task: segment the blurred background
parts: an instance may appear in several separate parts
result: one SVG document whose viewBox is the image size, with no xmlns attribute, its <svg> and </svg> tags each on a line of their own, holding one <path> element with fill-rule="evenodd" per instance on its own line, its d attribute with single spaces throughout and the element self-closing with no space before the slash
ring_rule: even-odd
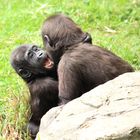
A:
<svg viewBox="0 0 140 140">
<path fill-rule="evenodd" d="M 13 49 L 22 44 L 39 44 L 42 48 L 43 44 L 41 38 L 40 31 L 43 21 L 50 15 L 57 12 L 61 12 L 67 15 L 71 18 L 85 31 L 89 32 L 92 36 L 93 40 L 93 44 L 101 46 L 110 50 L 130 63 L 136 70 L 140 70 L 140 0 L 10 0 L 12 1 L 6 0 L 0 0 L 0 140 L 28 140 L 30 139 L 26 131 L 26 124 L 30 116 L 29 99 L 29 93 L 27 88 L 25 84 L 21 78 L 15 73 L 10 64 L 10 56 Z"/>
</svg>

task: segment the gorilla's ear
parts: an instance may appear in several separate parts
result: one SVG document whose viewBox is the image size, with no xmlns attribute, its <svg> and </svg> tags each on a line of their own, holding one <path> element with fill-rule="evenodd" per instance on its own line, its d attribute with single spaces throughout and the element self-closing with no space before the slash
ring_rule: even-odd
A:
<svg viewBox="0 0 140 140">
<path fill-rule="evenodd" d="M 52 47 L 51 41 L 48 35 L 44 35 L 45 45 L 47 47 Z"/>
<path fill-rule="evenodd" d="M 92 44 L 92 38 L 90 34 L 88 33 L 86 33 L 86 37 L 83 39 L 83 43 L 88 43 Z"/>
<path fill-rule="evenodd" d="M 29 78 L 30 76 L 31 78 L 31 72 L 27 71 L 29 70 L 19 69 L 18 72 L 21 76 L 22 77 L 25 79 Z"/>
<path fill-rule="evenodd" d="M 50 45 L 50 39 L 48 35 L 44 35 L 44 36 L 46 43 L 49 43 Z"/>
</svg>

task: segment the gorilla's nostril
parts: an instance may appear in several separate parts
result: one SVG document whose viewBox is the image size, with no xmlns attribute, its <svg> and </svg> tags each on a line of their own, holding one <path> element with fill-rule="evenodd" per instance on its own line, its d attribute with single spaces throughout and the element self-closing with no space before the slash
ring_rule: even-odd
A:
<svg viewBox="0 0 140 140">
<path fill-rule="evenodd" d="M 42 51 L 39 55 L 40 56 L 44 55 L 43 54 Z"/>
<path fill-rule="evenodd" d="M 41 51 L 40 50 L 37 54 L 38 59 L 39 58 L 43 57 L 43 52 Z"/>
</svg>

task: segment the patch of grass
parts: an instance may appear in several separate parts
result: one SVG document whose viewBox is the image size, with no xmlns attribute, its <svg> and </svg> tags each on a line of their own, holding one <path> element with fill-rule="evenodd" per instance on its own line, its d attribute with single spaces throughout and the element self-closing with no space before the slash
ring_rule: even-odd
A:
<svg viewBox="0 0 140 140">
<path fill-rule="evenodd" d="M 42 46 L 42 42 L 40 34 L 40 30 L 43 20 L 48 16 L 56 12 L 62 12 L 70 16 L 76 23 L 80 25 L 83 30 L 88 32 L 92 34 L 94 44 L 107 48 L 129 62 L 136 70 L 140 70 L 140 15 L 139 17 L 140 9 L 140 0 L 98 0 L 46 0 L 11 0 L 13 1 L 6 0 L 4 1 L 0 0 L 0 29 L 1 27 L 0 36 L 0 97 L 0 140 L 15 140 L 18 136 L 18 140 L 24 139 L 29 140 L 28 135 L 26 135 L 26 123 L 28 119 L 30 110 L 28 103 L 29 93 L 27 88 L 23 81 L 17 76 L 11 67 L 9 59 L 12 50 L 17 46 L 22 44 L 31 43 L 40 44 L 38 45 Z"/>
</svg>

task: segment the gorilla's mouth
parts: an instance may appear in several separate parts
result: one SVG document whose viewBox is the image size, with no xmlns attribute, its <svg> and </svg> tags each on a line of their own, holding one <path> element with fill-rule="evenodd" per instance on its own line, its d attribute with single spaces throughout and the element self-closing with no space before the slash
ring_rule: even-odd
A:
<svg viewBox="0 0 140 140">
<path fill-rule="evenodd" d="M 44 66 L 46 69 L 50 69 L 54 66 L 54 62 L 48 57 L 45 59 Z"/>
</svg>

